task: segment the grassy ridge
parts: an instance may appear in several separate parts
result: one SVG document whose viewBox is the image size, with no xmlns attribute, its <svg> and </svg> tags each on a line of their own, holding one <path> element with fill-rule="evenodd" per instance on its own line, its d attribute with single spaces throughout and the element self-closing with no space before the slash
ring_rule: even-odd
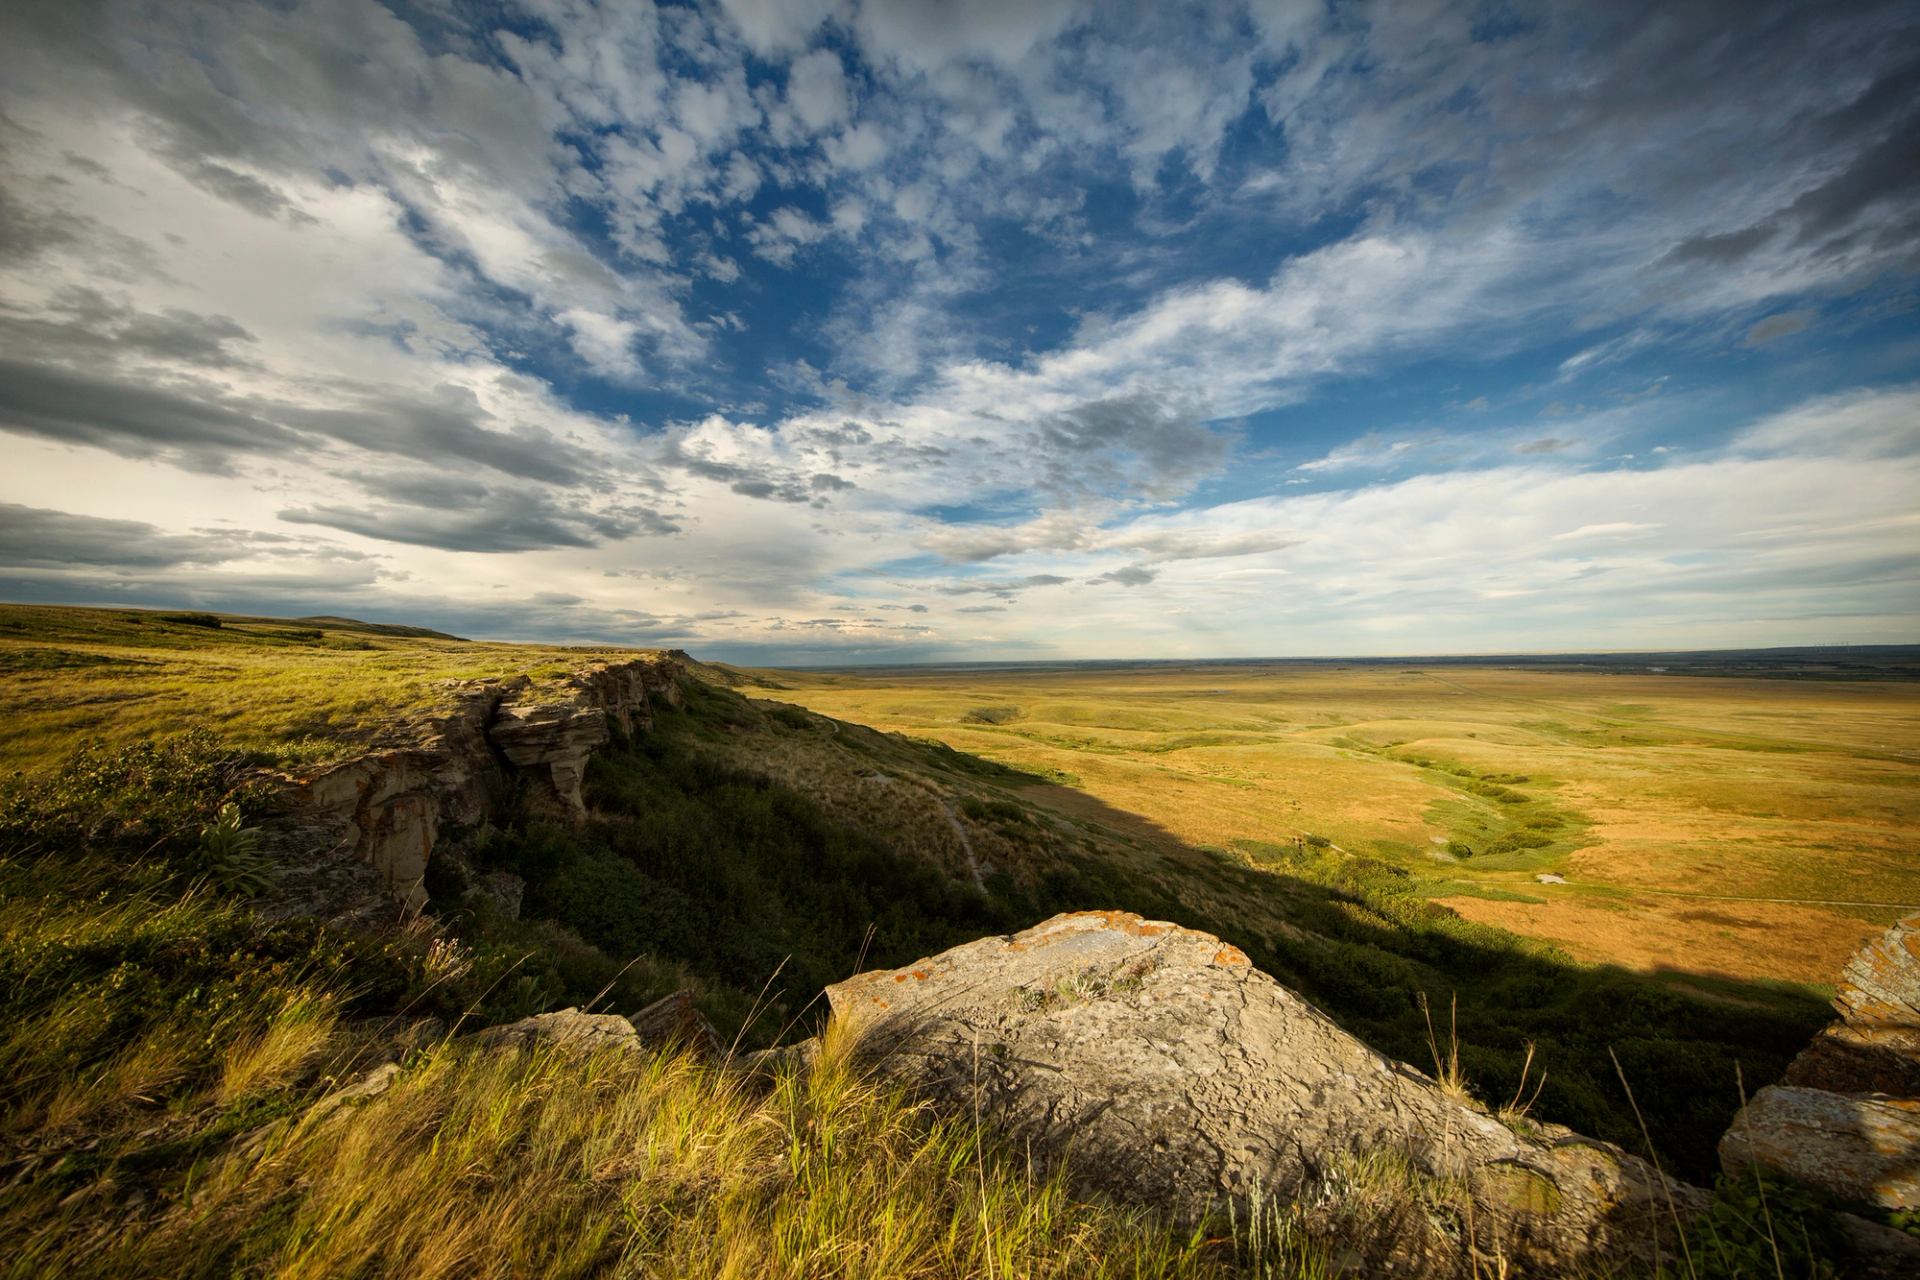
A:
<svg viewBox="0 0 1920 1280">
<path fill-rule="evenodd" d="M 0 762 L 10 769 L 55 767 L 84 739 L 117 746 L 198 726 L 231 745 L 287 761 L 322 759 L 365 742 L 400 719 L 432 709 L 443 700 L 440 681 L 528 675 L 538 682 L 563 676 L 597 657 L 620 656 L 619 651 L 468 642 L 417 629 L 321 618 L 293 620 L 193 613 L 0 605 Z"/>
<path fill-rule="evenodd" d="M 1663 675 L 1621 664 L 1594 671 L 1501 665 L 1300 662 L 1071 665 L 1029 669 L 901 669 L 861 673 L 765 672 L 767 694 L 871 727 L 930 738 L 1066 784 L 1076 797 L 1030 790 L 1028 798 L 1081 813 L 1091 799 L 1173 842 L 1228 851 L 1315 835 L 1350 853 L 1400 864 L 1425 892 L 1474 919 L 1551 941 L 1579 959 L 1663 972 L 1827 985 L 1857 945 L 1920 903 L 1920 869 L 1910 855 L 1910 832 L 1920 813 L 1920 683 L 1895 666 L 1870 681 Z M 1569 883 L 1539 884 L 1546 871 Z"/>
<path fill-rule="evenodd" d="M 1077 1199 L 980 1135 L 833 1072 L 753 1088 L 685 1059 L 505 1059 L 469 1053 L 447 1033 L 591 999 L 624 1010 L 685 984 L 729 1036 L 751 1045 L 814 1029 L 820 983 L 1078 907 L 1123 907 L 1217 931 L 1388 1053 L 1425 1061 L 1420 996 L 1459 992 L 1461 1055 L 1470 1083 L 1495 1105 L 1514 1087 L 1529 1039 L 1551 1075 L 1535 1114 L 1630 1143 L 1636 1140 L 1604 1055 L 1617 1049 L 1670 1157 L 1697 1172 L 1732 1107 L 1735 1060 L 1752 1086 L 1770 1077 L 1822 1015 L 1810 1001 L 1757 988 L 1702 1002 L 1632 974 L 1573 965 L 1557 952 L 1433 907 L 1395 864 L 1284 844 L 1223 856 L 1146 837 L 1121 810 L 1033 805 L 1035 774 L 697 683 L 683 712 L 662 710 L 656 732 L 603 753 L 588 778 L 594 817 L 579 828 L 513 814 L 460 858 L 435 858 L 440 926 L 373 932 L 257 918 L 222 869 L 216 815 L 253 764 L 272 756 L 270 717 L 148 742 L 128 730 L 52 769 L 29 764 L 0 804 L 0 1237 L 20 1243 L 11 1274 L 593 1274 L 1080 1275 L 1310 1274 L 1320 1256 L 1286 1230 L 1257 1247 L 1230 1234 L 1197 1245 L 1127 1211 Z M 228 631 L 183 622 L 173 670 L 188 705 L 220 706 L 232 660 Z M 392 1093 L 318 1117 L 313 1102 L 395 1054 L 409 1066 Z M 506 868 L 527 878 L 527 919 L 505 920 L 465 892 L 467 876 Z M 440 679 L 454 642 L 384 635 L 377 650 Z M 305 652 L 275 659 L 296 671 L 345 673 Z M 338 750 L 366 728 L 348 717 L 327 722 Z M 391 705 L 429 705 L 434 693 L 399 685 Z"/>
</svg>

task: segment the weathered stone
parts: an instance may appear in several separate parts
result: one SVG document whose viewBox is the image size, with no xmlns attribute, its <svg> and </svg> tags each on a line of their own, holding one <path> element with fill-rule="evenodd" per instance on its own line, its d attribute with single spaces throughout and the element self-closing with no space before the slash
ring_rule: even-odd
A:
<svg viewBox="0 0 1920 1280">
<path fill-rule="evenodd" d="M 572 813 L 585 811 L 581 791 L 586 764 L 593 752 L 610 741 L 609 716 L 603 708 L 572 703 L 538 703 L 502 706 L 491 729 L 492 740 L 509 762 L 536 781 L 547 799 L 556 800 Z"/>
<path fill-rule="evenodd" d="M 580 790 L 588 757 L 618 729 L 639 732 L 651 725 L 650 702 L 656 697 L 677 705 L 679 668 L 672 659 L 641 657 L 625 662 L 593 664 L 567 678 L 557 695 L 534 700 L 528 678 L 448 682 L 446 710 L 399 726 L 375 750 L 301 774 L 274 775 L 279 795 L 262 822 L 266 848 L 277 857 L 275 884 L 260 906 L 273 916 L 313 915 L 370 920 L 396 913 L 413 914 L 425 906 L 425 867 L 446 827 L 476 827 L 501 811 L 509 794 L 512 771 L 523 770 L 532 778 L 538 795 L 576 815 L 583 812 Z"/>
<path fill-rule="evenodd" d="M 1014 936 L 983 939 L 898 970 L 863 974 L 827 989 L 835 1016 L 862 1037 L 863 1050 L 886 1072 L 912 1081 L 939 1104 L 981 1116 L 1049 1161 L 1065 1157 L 1078 1182 L 1191 1223 L 1264 1195 L 1293 1201 L 1341 1163 L 1386 1154 L 1404 1159 L 1414 1175 L 1462 1188 L 1472 1202 L 1451 1228 L 1393 1242 L 1395 1256 L 1421 1255 L 1426 1269 L 1468 1270 L 1475 1250 L 1522 1272 L 1556 1275 L 1588 1257 L 1645 1262 L 1674 1220 L 1704 1205 L 1703 1192 L 1667 1181 L 1634 1156 L 1549 1126 L 1542 1137 L 1521 1137 L 1493 1118 L 1448 1097 L 1423 1073 L 1371 1050 L 1213 936 L 1119 912 L 1062 915 Z"/>
<path fill-rule="evenodd" d="M 1851 1093 L 1877 1092 L 1906 1098 L 1920 1097 L 1920 914 L 1904 919 L 1856 952 L 1841 974 L 1834 1005 L 1841 1018 L 1821 1033 L 1787 1070 L 1786 1084 Z"/>
<path fill-rule="evenodd" d="M 1920 1207 L 1920 916 L 1914 914 L 1859 949 L 1843 970 L 1834 1004 L 1842 1019 L 1826 1028 L 1791 1064 L 1781 1085 L 1762 1089 L 1739 1114 L 1720 1143 L 1721 1164 L 1730 1173 L 1758 1166 L 1822 1190 L 1841 1201 L 1879 1209 Z"/>
<path fill-rule="evenodd" d="M 692 991 L 681 989 L 646 1006 L 628 1018 L 643 1042 L 650 1048 L 684 1048 L 704 1057 L 718 1057 L 722 1047 L 717 1033 L 708 1020 L 694 1005 Z"/>
<path fill-rule="evenodd" d="M 1845 1094 L 1792 1086 L 1770 1086 L 1759 1091 L 1735 1120 L 1720 1144 L 1721 1161 L 1730 1173 L 1757 1164 L 1845 1201 L 1882 1208 L 1920 1208 L 1920 1101 L 1869 1094 Z"/>
<path fill-rule="evenodd" d="M 583 1050 L 615 1049 L 625 1051 L 640 1051 L 645 1047 L 631 1022 L 616 1014 L 588 1014 L 574 1007 L 560 1011 L 532 1016 L 513 1023 L 486 1029 L 474 1034 L 473 1043 L 488 1046 L 530 1048 L 544 1044 Z"/>
</svg>

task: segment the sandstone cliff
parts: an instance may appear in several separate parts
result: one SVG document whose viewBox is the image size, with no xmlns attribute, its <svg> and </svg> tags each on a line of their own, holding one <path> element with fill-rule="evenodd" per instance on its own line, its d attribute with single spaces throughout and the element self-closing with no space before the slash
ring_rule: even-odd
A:
<svg viewBox="0 0 1920 1280">
<path fill-rule="evenodd" d="M 1791 1065 L 1781 1083 L 1761 1089 L 1735 1119 L 1719 1149 L 1729 1173 L 1756 1164 L 1864 1209 L 1920 1210 L 1920 914 L 1903 919 L 1858 952 L 1844 969 L 1834 1003 L 1840 1016 Z"/>
<path fill-rule="evenodd" d="M 583 812 L 581 788 L 588 759 L 618 731 L 629 734 L 649 728 L 654 699 L 680 704 L 680 655 L 671 652 L 585 667 L 556 682 L 537 684 L 529 677 L 448 683 L 444 711 L 397 726 L 369 751 L 307 772 L 274 775 L 268 782 L 274 794 L 262 824 L 281 871 L 263 907 L 272 914 L 370 918 L 422 908 L 427 862 L 444 835 L 479 828 L 499 814 L 522 786 L 529 800 L 575 815 Z"/>
</svg>

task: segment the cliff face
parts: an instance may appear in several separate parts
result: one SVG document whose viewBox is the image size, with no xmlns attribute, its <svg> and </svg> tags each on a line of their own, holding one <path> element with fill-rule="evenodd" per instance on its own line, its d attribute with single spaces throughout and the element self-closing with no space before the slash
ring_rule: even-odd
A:
<svg viewBox="0 0 1920 1280">
<path fill-rule="evenodd" d="M 398 726 L 373 750 L 310 772 L 279 774 L 269 780 L 275 793 L 262 827 L 283 872 L 264 906 L 272 915 L 368 918 L 418 911 L 426 902 L 424 883 L 429 858 L 444 835 L 480 827 L 497 816 L 522 785 L 533 802 L 576 816 L 585 813 L 580 790 L 588 761 L 614 734 L 643 732 L 651 726 L 653 701 L 681 704 L 678 656 L 669 654 L 587 666 L 555 685 L 536 685 L 528 677 L 452 683 L 445 712 Z"/>
</svg>

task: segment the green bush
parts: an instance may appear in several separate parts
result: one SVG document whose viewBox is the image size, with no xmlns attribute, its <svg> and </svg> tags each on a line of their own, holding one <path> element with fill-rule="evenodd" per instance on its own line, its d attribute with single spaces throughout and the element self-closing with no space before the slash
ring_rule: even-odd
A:
<svg viewBox="0 0 1920 1280">
<path fill-rule="evenodd" d="M 1785 1275 L 1801 1280 L 1830 1280 L 1843 1274 L 1837 1261 L 1846 1255 L 1845 1240 L 1833 1211 L 1817 1195 L 1754 1171 L 1742 1177 L 1717 1176 L 1708 1212 L 1690 1227 L 1686 1241 L 1691 1275 L 1699 1280 L 1747 1280 L 1752 1277 Z"/>
</svg>

